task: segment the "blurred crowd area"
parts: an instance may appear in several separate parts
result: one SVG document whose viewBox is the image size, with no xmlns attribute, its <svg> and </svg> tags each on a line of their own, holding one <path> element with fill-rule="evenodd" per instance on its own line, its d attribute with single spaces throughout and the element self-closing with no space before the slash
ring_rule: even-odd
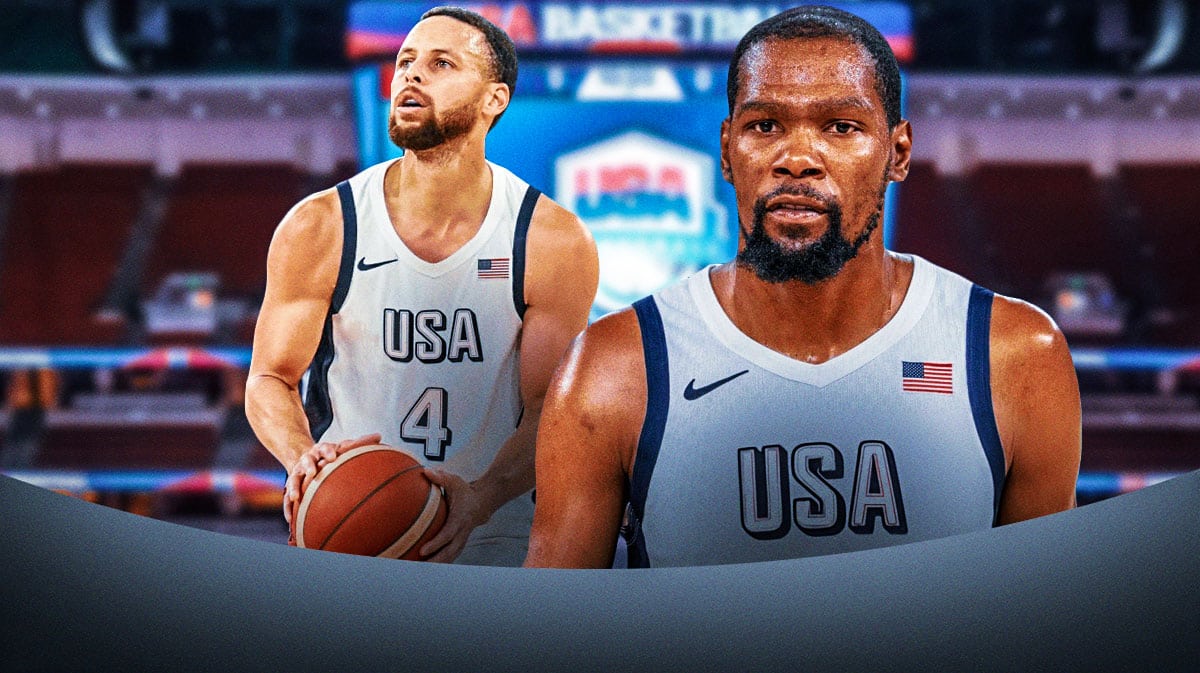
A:
<svg viewBox="0 0 1200 673">
<path fill-rule="evenodd" d="M 245 418 L 242 398 L 254 324 L 265 281 L 266 252 L 276 223 L 298 199 L 354 174 L 366 160 L 364 103 L 355 83 L 377 65 L 347 56 L 347 2 L 31 1 L 8 3 L 0 16 L 0 387 L 0 472 L 139 514 L 275 539 L 285 534 L 279 512 L 283 470 L 254 437 Z M 916 130 L 913 171 L 889 203 L 891 248 L 918 254 L 994 289 L 1035 302 L 1054 316 L 1072 344 L 1083 394 L 1084 449 L 1079 492 L 1081 504 L 1115 495 L 1200 467 L 1200 161 L 1200 6 L 1193 2 L 944 1 L 907 3 L 912 51 L 905 64 L 906 114 Z M 599 124 L 609 106 L 678 105 L 662 121 L 667 128 L 706 106 L 689 106 L 689 96 L 721 108 L 725 55 L 711 49 L 695 56 L 607 58 L 528 51 L 512 112 L 493 134 L 498 152 L 510 144 L 526 147 L 550 131 L 522 127 L 522 92 L 539 104 L 568 106 L 575 124 L 596 126 L 595 138 L 641 143 L 644 136 Z M 713 212 L 733 213 L 726 188 L 712 169 L 697 182 Z M 550 175 L 549 162 L 576 162 L 588 146 L 577 143 L 539 165 L 510 165 L 519 173 Z M 652 186 L 627 186 L 626 201 L 687 210 L 682 202 L 649 199 Z M 651 99 L 660 80 L 684 82 L 678 98 Z M 584 216 L 604 245 L 607 212 Z M 597 72 L 607 84 L 601 97 L 581 95 Z M 602 273 L 631 273 L 602 252 Z M 716 135 L 720 112 L 700 126 Z M 502 12 L 522 3 L 478 3 Z"/>
</svg>

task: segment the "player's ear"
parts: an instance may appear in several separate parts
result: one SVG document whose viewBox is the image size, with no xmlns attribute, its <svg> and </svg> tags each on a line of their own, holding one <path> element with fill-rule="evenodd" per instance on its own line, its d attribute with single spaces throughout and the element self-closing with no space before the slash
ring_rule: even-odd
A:
<svg viewBox="0 0 1200 673">
<path fill-rule="evenodd" d="M 511 92 L 507 84 L 498 82 L 490 84 L 487 97 L 485 98 L 483 108 L 492 118 L 498 116 L 506 110 L 510 101 L 511 96 Z"/>
<path fill-rule="evenodd" d="M 891 132 L 891 166 L 888 173 L 889 181 L 900 182 L 906 178 L 910 168 L 912 145 L 912 131 L 910 123 L 902 118 Z"/>
<path fill-rule="evenodd" d="M 720 162 L 722 175 L 726 182 L 732 183 L 732 174 L 728 155 L 729 137 L 730 119 L 728 118 L 722 121 L 720 137 Z"/>
</svg>

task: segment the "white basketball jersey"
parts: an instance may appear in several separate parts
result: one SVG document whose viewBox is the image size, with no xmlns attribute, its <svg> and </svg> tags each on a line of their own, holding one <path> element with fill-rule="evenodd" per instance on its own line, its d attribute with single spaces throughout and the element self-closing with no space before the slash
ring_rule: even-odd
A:
<svg viewBox="0 0 1200 673">
<path fill-rule="evenodd" d="M 524 308 L 525 235 L 539 192 L 500 166 L 490 164 L 493 182 L 490 206 L 478 232 L 463 246 L 441 262 L 431 263 L 418 258 L 397 235 L 385 207 L 384 176 L 391 161 L 372 166 L 337 186 L 344 216 L 344 241 L 339 274 L 320 345 L 309 371 L 305 407 L 313 436 L 319 441 L 338 441 L 380 431 L 383 443 L 406 449 L 428 466 L 446 469 L 470 481 L 479 477 L 517 426 L 523 409 L 519 389 L 518 346 Z M 497 537 L 528 537 L 534 507 L 530 495 L 520 496 L 499 509 L 488 523 L 475 530 L 468 545 Z"/>
<path fill-rule="evenodd" d="M 821 364 L 804 363 L 769 349 L 738 330 L 716 300 L 707 269 L 634 305 L 642 333 L 647 373 L 648 403 L 630 487 L 629 522 L 625 529 L 631 567 L 699 565 L 758 561 L 838 553 L 942 537 L 993 526 L 1004 472 L 1004 459 L 993 417 L 990 392 L 988 339 L 992 293 L 915 256 L 914 273 L 904 301 L 889 323 L 854 348 Z"/>
</svg>

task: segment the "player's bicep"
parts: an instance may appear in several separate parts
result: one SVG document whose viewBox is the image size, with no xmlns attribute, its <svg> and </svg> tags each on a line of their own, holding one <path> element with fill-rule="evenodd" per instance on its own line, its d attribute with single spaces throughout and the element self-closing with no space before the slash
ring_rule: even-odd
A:
<svg viewBox="0 0 1200 673">
<path fill-rule="evenodd" d="M 283 220 L 272 239 L 267 262 L 267 284 L 254 333 L 250 376 L 269 375 L 294 385 L 308 366 L 319 342 L 337 274 L 341 241 L 340 221 L 329 221 L 335 214 L 330 212 L 327 204 L 309 201 L 299 206 Z"/>
<path fill-rule="evenodd" d="M 1010 463 L 1001 500 L 1000 523 L 1011 523 L 1071 508 L 1074 504 L 1081 450 L 1081 414 L 1077 379 L 1067 342 L 1050 318 L 1030 305 L 997 296 L 993 311 L 992 371 L 998 430 Z"/>
<path fill-rule="evenodd" d="M 628 476 L 645 407 L 645 381 L 640 365 L 640 350 L 609 342 L 596 349 L 590 348 L 594 336 L 603 339 L 606 326 L 598 323 L 600 335 L 591 330 L 577 340 L 556 372 L 548 390 L 537 441 L 536 460 L 537 503 L 527 565 L 554 567 L 610 567 L 627 493 Z"/>
<path fill-rule="evenodd" d="M 255 329 L 250 376 L 273 376 L 293 386 L 300 379 L 310 362 L 319 342 L 323 320 L 328 305 L 318 300 L 298 299 L 283 299 L 276 301 L 264 300 Z"/>
<path fill-rule="evenodd" d="M 526 313 L 522 327 L 520 349 L 520 385 L 522 400 L 526 408 L 540 408 L 545 397 L 554 373 L 572 341 L 587 323 L 581 324 L 567 316 L 531 307 Z"/>
<path fill-rule="evenodd" d="M 594 243 L 579 220 L 543 197 L 535 213 L 535 226 L 531 227 L 527 251 L 529 263 L 526 275 L 526 308 L 523 320 L 521 348 L 521 382 L 522 396 L 528 406 L 535 406 L 542 400 L 553 373 L 572 340 L 585 328 L 598 283 L 598 261 Z"/>
</svg>

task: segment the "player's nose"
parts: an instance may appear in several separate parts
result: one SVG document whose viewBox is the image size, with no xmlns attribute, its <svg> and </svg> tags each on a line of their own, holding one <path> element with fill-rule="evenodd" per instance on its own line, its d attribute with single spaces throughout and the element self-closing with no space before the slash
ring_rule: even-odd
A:
<svg viewBox="0 0 1200 673">
<path fill-rule="evenodd" d="M 787 142 L 781 143 L 772 163 L 772 173 L 775 177 L 786 178 L 822 178 L 825 174 L 825 166 L 819 151 L 814 143 L 804 138 L 790 138 Z"/>
</svg>

